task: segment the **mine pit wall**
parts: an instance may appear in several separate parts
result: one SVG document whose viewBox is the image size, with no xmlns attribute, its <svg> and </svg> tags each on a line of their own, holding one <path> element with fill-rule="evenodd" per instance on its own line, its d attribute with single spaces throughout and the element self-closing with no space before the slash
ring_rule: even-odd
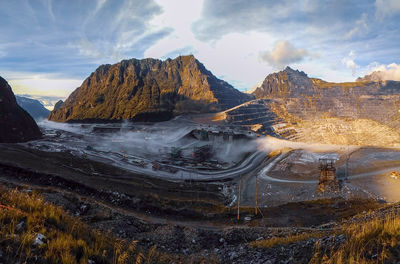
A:
<svg viewBox="0 0 400 264">
<path fill-rule="evenodd" d="M 288 112 L 295 116 L 305 120 L 311 120 L 316 118 L 331 117 L 351 118 L 354 119 L 364 118 L 374 120 L 393 127 L 400 127 L 400 103 L 399 105 L 400 95 L 389 96 L 383 95 L 374 97 L 366 96 L 350 96 L 338 99 L 333 97 L 328 99 L 315 98 L 308 99 L 300 98 L 293 98 L 287 99 L 285 106 Z"/>
<path fill-rule="evenodd" d="M 292 126 L 303 120 L 316 121 L 331 117 L 342 118 L 346 120 L 365 119 L 373 120 L 393 128 L 400 128 L 400 82 L 389 82 L 369 83 L 327 84 L 321 87 L 314 87 L 299 94 L 288 94 L 271 98 L 254 100 L 232 109 L 225 112 L 226 116 L 225 122 L 229 124 L 251 127 L 257 124 L 261 125 L 261 128 L 257 128 L 257 134 L 264 134 L 291 139 L 296 137 L 296 130 Z"/>
<path fill-rule="evenodd" d="M 368 83 L 361 85 L 352 84 L 348 88 L 346 85 L 321 88 L 317 89 L 313 95 L 305 95 L 294 98 L 285 98 L 284 105 L 289 113 L 304 120 L 312 120 L 316 118 L 330 117 L 334 117 L 358 119 L 362 118 L 369 119 L 394 127 L 400 127 L 400 116 L 399 112 L 400 108 L 400 82 L 381 82 L 379 83 Z"/>
<path fill-rule="evenodd" d="M 275 114 L 275 113 L 272 109 L 272 103 L 275 100 L 267 99 L 257 99 L 259 100 L 254 100 L 245 104 L 240 107 L 231 110 L 226 112 L 227 116 L 225 121 L 228 123 L 233 125 L 251 128 L 253 125 L 258 124 L 263 125 L 255 132 L 258 134 L 267 134 L 274 135 L 273 125 L 283 122 L 283 120 Z"/>
</svg>

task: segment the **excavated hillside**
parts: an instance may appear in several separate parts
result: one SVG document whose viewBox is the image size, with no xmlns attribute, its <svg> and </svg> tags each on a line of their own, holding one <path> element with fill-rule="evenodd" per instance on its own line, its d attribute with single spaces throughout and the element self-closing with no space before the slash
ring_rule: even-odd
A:
<svg viewBox="0 0 400 264">
<path fill-rule="evenodd" d="M 31 140 L 40 138 L 41 134 L 40 130 L 36 123 L 30 115 L 18 105 L 15 97 L 10 86 L 5 79 L 0 77 L 0 143 L 8 143 L 23 142 Z"/>
<path fill-rule="evenodd" d="M 230 108 L 250 100 L 255 97 L 240 92 L 227 83 L 217 78 L 200 63 L 194 56 L 179 56 L 175 60 L 168 59 L 164 61 L 153 59 L 136 60 L 138 59 L 125 60 L 113 65 L 102 65 L 84 81 L 82 85 L 73 92 L 61 107 L 50 113 L 49 120 L 61 122 L 72 121 L 85 121 L 117 120 L 126 119 L 138 121 L 157 121 L 166 120 L 176 115 L 184 113 L 197 113 L 214 112 Z"/>
<path fill-rule="evenodd" d="M 257 100 L 249 102 L 223 112 L 225 121 L 231 124 L 248 126 L 254 130 L 264 134 L 277 135 L 286 139 L 338 144 L 363 144 L 393 145 L 400 140 L 400 82 L 392 81 L 362 81 L 343 83 L 334 83 L 326 82 L 320 79 L 310 78 L 304 73 L 287 67 L 284 71 L 268 75 L 260 87 L 253 92 Z"/>
</svg>

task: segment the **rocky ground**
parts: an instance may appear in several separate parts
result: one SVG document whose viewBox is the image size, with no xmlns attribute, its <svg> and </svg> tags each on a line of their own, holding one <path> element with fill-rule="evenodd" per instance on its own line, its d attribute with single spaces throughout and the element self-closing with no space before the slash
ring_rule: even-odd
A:
<svg viewBox="0 0 400 264">
<path fill-rule="evenodd" d="M 121 201 L 129 198 L 125 194 L 114 192 L 97 193 L 76 185 L 68 186 L 69 182 L 55 181 L 33 180 L 32 175 L 36 178 L 41 174 L 29 173 L 23 169 L 2 165 L 0 172 L 2 185 L 12 188 L 18 188 L 29 192 L 35 191 L 40 193 L 50 202 L 63 207 L 71 214 L 80 218 L 93 227 L 106 232 L 110 232 L 121 238 L 139 241 L 139 245 L 145 249 L 149 249 L 154 245 L 161 251 L 176 255 L 190 263 L 195 263 L 201 259 L 207 259 L 211 262 L 230 263 L 308 263 L 314 253 L 316 241 L 324 247 L 329 247 L 333 244 L 338 245 L 344 241 L 346 237 L 334 235 L 343 219 L 350 222 L 360 221 L 375 214 L 383 215 L 392 210 L 386 207 L 376 210 L 380 205 L 370 201 L 340 201 L 330 200 L 308 203 L 294 203 L 283 206 L 261 210 L 263 215 L 248 222 L 243 219 L 246 214 L 251 215 L 251 208 L 242 209 L 242 221 L 236 222 L 234 213 L 222 213 L 222 217 L 214 217 L 207 220 L 197 221 L 184 215 L 180 218 L 162 217 L 124 206 Z M 255 247 L 252 243 L 269 239 L 296 236 L 303 233 L 311 234 L 316 232 L 320 233 L 319 237 L 306 238 L 265 248 Z M 358 212 L 363 214 L 354 218 L 348 218 Z M 292 219 L 292 221 L 281 221 L 281 219 Z M 366 214 L 369 210 L 375 210 L 370 214 Z M 323 208 L 329 208 L 328 212 Z"/>
<path fill-rule="evenodd" d="M 172 182 L 131 173 L 106 164 L 75 156 L 67 152 L 45 152 L 13 144 L 2 144 L 0 151 L 0 185 L 10 189 L 17 188 L 27 192 L 38 192 L 49 202 L 62 207 L 70 214 L 81 219 L 92 227 L 127 240 L 138 240 L 141 249 L 150 250 L 154 245 L 160 252 L 173 255 L 176 263 L 308 263 L 316 258 L 320 259 L 318 254 L 326 254 L 346 243 L 347 238 L 343 228 L 349 225 L 360 223 L 369 219 L 380 219 L 391 213 L 398 214 L 398 205 L 388 205 L 373 199 L 361 199 L 351 195 L 343 195 L 339 192 L 314 197 L 308 201 L 295 201 L 266 206 L 259 204 L 259 211 L 256 217 L 253 205 L 253 195 L 243 196 L 243 200 L 247 202 L 240 209 L 241 216 L 239 221 L 236 220 L 236 201 L 227 198 L 223 191 L 223 186 L 232 193 L 238 188 L 238 180 L 214 183 L 206 182 Z M 315 161 L 302 153 L 299 159 L 287 159 L 287 170 L 299 171 L 303 165 L 293 162 L 301 159 L 311 163 Z M 376 157 L 374 166 L 381 166 L 379 158 L 382 154 L 376 154 L 376 150 L 363 150 L 354 154 L 354 160 L 374 152 Z M 310 180 L 307 174 L 295 178 L 290 173 L 284 176 L 288 180 Z M 270 190 L 260 182 L 259 195 Z M 253 193 L 253 186 L 248 184 L 248 193 Z M 309 193 L 315 193 L 315 187 L 311 188 Z"/>
</svg>

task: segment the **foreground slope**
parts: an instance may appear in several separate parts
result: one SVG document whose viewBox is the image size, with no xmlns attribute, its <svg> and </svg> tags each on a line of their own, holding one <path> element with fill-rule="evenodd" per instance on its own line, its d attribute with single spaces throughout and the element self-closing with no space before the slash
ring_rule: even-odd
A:
<svg viewBox="0 0 400 264">
<path fill-rule="evenodd" d="M 41 136 L 41 132 L 32 117 L 17 104 L 16 99 L 7 81 L 0 77 L 0 142 L 22 142 L 31 140 L 39 138 Z"/>
<path fill-rule="evenodd" d="M 173 60 L 169 59 L 164 61 L 153 59 L 136 60 L 138 59 L 125 60 L 113 65 L 102 65 L 84 81 L 80 88 L 75 90 L 60 108 L 50 113 L 49 120 L 61 122 L 79 120 L 115 120 L 128 119 L 140 121 L 155 121 L 166 120 L 177 114 L 206 112 L 223 110 L 240 104 L 253 98 L 252 96 L 240 92 L 227 83 L 217 78 L 192 56 L 181 56 Z"/>
</svg>

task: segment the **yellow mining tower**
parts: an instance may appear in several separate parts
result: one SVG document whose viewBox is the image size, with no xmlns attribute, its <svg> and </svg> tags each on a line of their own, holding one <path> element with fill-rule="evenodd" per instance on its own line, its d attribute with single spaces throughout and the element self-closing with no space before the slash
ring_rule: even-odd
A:
<svg viewBox="0 0 400 264">
<path fill-rule="evenodd" d="M 318 185 L 317 192 L 336 191 L 340 189 L 339 181 L 338 180 L 335 175 L 336 169 L 334 165 L 335 163 L 335 159 L 324 158 L 320 158 L 322 159 L 319 159 L 320 166 L 319 164 L 320 172 L 319 181 Z"/>
</svg>

